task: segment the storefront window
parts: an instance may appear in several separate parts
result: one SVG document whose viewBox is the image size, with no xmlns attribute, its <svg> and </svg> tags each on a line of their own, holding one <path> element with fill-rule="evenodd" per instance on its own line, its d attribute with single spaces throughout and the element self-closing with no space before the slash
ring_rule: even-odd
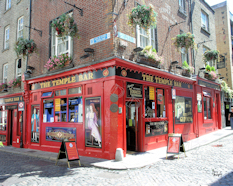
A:
<svg viewBox="0 0 233 186">
<path fill-rule="evenodd" d="M 76 87 L 78 88 L 72 88 L 68 90 L 68 94 L 74 94 L 81 93 L 81 87 Z"/>
<path fill-rule="evenodd" d="M 6 131 L 7 121 L 7 111 L 5 110 L 1 111 L 0 112 L 0 131 Z"/>
<path fill-rule="evenodd" d="M 164 93 L 164 89 L 158 89 L 158 87 L 156 91 L 157 95 L 157 117 L 166 117 L 165 106 L 165 100 Z"/>
<path fill-rule="evenodd" d="M 34 142 L 39 143 L 39 131 L 40 127 L 39 124 L 40 119 L 39 114 L 39 106 L 32 106 L 31 115 L 32 113 L 31 118 L 31 142 Z"/>
<path fill-rule="evenodd" d="M 153 87 L 145 87 L 145 118 L 165 117 L 166 117 L 166 111 L 165 102 L 164 89 L 161 89 L 157 88 L 155 93 L 155 88 Z"/>
<path fill-rule="evenodd" d="M 192 98 L 177 96 L 176 95 L 175 106 L 175 123 L 178 124 L 187 123 L 191 123 L 193 122 L 192 105 Z"/>
<path fill-rule="evenodd" d="M 56 99 L 55 100 L 55 122 L 67 122 L 67 98 L 58 98 Z"/>
<path fill-rule="evenodd" d="M 58 90 L 54 92 L 55 94 L 55 98 L 54 99 L 44 100 L 44 105 L 43 122 L 83 122 L 83 108 L 82 97 L 65 97 L 67 89 L 63 89 L 65 90 Z M 75 91 L 76 95 L 77 94 L 77 90 L 80 90 L 80 86 L 79 88 L 72 88 L 72 92 L 70 88 L 68 92 L 70 93 Z M 61 95 L 64 98 L 60 98 Z M 56 97 L 56 96 L 60 96 L 59 97 Z"/>
<path fill-rule="evenodd" d="M 43 122 L 54 122 L 54 107 L 53 100 L 44 100 L 44 109 L 43 118 Z"/>
<path fill-rule="evenodd" d="M 209 97 L 203 97 L 204 107 L 204 119 L 212 119 L 211 112 L 211 104 L 210 106 L 211 101 Z"/>
<path fill-rule="evenodd" d="M 86 146 L 97 147 L 101 147 L 102 143 L 101 136 L 101 116 L 101 106 L 100 97 L 96 97 L 98 98 L 87 98 L 85 101 L 85 118 L 86 116 L 85 125 L 85 142 Z"/>
<path fill-rule="evenodd" d="M 83 115 L 82 98 L 80 97 L 71 97 L 73 98 L 69 98 L 69 122 L 82 122 L 83 120 Z"/>
</svg>

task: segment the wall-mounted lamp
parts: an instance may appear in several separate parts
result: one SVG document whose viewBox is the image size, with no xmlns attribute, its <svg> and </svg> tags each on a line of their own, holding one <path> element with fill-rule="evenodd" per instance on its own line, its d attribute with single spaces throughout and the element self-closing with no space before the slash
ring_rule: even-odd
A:
<svg viewBox="0 0 233 186">
<path fill-rule="evenodd" d="M 218 79 L 222 79 L 221 80 L 225 78 L 226 77 L 221 77 Z"/>
<path fill-rule="evenodd" d="M 7 90 L 8 87 L 6 83 L 4 86 L 4 90 L 3 88 L 2 92 L 8 92 L 8 88 Z"/>
<path fill-rule="evenodd" d="M 198 75 L 199 77 L 200 72 L 206 69 L 203 67 L 201 68 L 199 68 Z"/>
<path fill-rule="evenodd" d="M 93 57 L 94 53 L 94 49 L 90 48 L 86 48 L 85 50 L 84 48 L 85 55 L 81 56 L 80 59 L 85 59 L 89 57 L 91 54 Z"/>
<path fill-rule="evenodd" d="M 133 51 L 136 52 L 140 52 L 144 49 L 140 47 L 135 48 Z"/>
</svg>

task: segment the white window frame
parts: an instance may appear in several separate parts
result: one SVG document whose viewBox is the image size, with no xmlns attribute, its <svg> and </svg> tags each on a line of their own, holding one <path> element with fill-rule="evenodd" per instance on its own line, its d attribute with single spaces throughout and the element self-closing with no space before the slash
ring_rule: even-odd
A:
<svg viewBox="0 0 233 186">
<path fill-rule="evenodd" d="M 6 0 L 6 10 L 10 9 L 11 7 L 11 0 Z"/>
<path fill-rule="evenodd" d="M 7 63 L 3 65 L 3 83 L 7 83 L 7 79 L 8 67 L 8 63 Z"/>
<path fill-rule="evenodd" d="M 207 13 L 202 10 L 201 13 L 201 27 L 206 30 L 209 31 L 209 17 Z"/>
<path fill-rule="evenodd" d="M 17 40 L 21 37 L 23 37 L 23 25 L 24 17 L 23 16 L 18 19 L 17 33 Z"/>
<path fill-rule="evenodd" d="M 181 10 L 185 11 L 185 1 L 183 0 L 179 0 L 179 9 L 183 9 Z"/>
<path fill-rule="evenodd" d="M 143 47 L 148 46 L 152 46 L 153 49 L 156 49 L 156 40 L 155 33 L 155 29 L 149 29 L 148 31 L 148 35 L 147 35 L 145 30 L 142 28 L 140 28 L 137 24 L 136 30 L 137 28 L 137 47 L 145 48 Z M 148 44 L 145 44 L 141 42 L 141 37 L 147 38 L 148 42 Z M 144 34 L 139 31 L 142 31 L 143 30 L 144 32 Z M 154 41 L 154 44 L 152 44 L 153 42 L 151 41 Z"/>
<path fill-rule="evenodd" d="M 185 60 L 188 64 L 187 58 L 187 55 L 186 50 L 183 46 L 181 49 L 181 55 L 182 65 Z"/>
<path fill-rule="evenodd" d="M 16 78 L 23 76 L 22 75 L 22 67 L 20 68 L 18 68 L 18 63 L 19 59 L 17 59 L 16 62 Z M 22 65 L 22 58 L 21 60 L 21 67 Z"/>
<path fill-rule="evenodd" d="M 57 35 L 57 31 L 56 33 L 55 28 L 52 28 L 51 31 L 51 56 L 52 58 L 55 54 L 57 56 L 62 54 L 66 54 L 67 53 L 71 58 L 73 54 L 72 55 L 73 49 L 73 39 L 69 36 L 68 36 L 64 38 L 60 38 L 55 35 Z M 68 42 L 68 49 L 61 52 L 59 52 L 59 45 L 62 46 L 62 45 L 66 47 L 66 42 Z M 72 12 L 68 14 L 69 16 L 73 16 L 73 12 Z"/>
<path fill-rule="evenodd" d="M 6 26 L 8 27 L 5 27 L 5 32 L 4 45 L 4 49 L 8 49 L 9 48 L 9 44 L 10 32 L 10 26 Z"/>
</svg>

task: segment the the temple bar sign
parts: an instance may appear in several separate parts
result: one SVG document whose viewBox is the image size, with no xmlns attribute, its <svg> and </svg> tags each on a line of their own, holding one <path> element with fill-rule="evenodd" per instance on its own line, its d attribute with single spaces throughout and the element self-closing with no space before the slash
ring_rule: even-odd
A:
<svg viewBox="0 0 233 186">
<path fill-rule="evenodd" d="M 16 96 L 18 97 L 14 97 L 4 98 L 3 102 L 6 104 L 7 103 L 12 103 L 19 102 L 23 101 L 23 97 L 21 96 Z"/>
</svg>

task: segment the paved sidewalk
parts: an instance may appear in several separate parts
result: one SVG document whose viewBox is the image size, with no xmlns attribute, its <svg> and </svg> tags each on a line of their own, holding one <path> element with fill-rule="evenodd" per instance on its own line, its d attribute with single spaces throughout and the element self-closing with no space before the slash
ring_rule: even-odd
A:
<svg viewBox="0 0 233 186">
<path fill-rule="evenodd" d="M 120 170 L 129 169 L 140 168 L 154 163 L 166 157 L 166 153 L 167 147 L 163 147 L 161 148 L 145 152 L 133 154 L 127 154 L 123 161 L 119 161 L 119 162 L 112 160 L 108 160 L 97 158 L 87 157 L 81 156 L 80 159 L 82 165 L 87 166 L 93 166 L 101 168 Z M 233 129 L 232 131 L 230 127 L 226 127 L 226 128 L 211 133 L 189 141 L 184 143 L 185 147 L 185 150 L 188 151 L 210 143 L 218 140 L 222 138 L 233 134 Z M 2 151 L 14 153 L 23 154 L 27 156 L 31 156 L 41 158 L 47 159 L 51 160 L 55 162 L 57 157 L 58 153 L 46 152 L 37 150 L 21 148 L 15 148 L 10 146 L 6 146 L 4 147 L 0 147 L 0 151 Z M 71 167 L 76 166 L 78 166 L 78 162 L 71 162 Z M 59 164 L 61 162 L 67 162 L 64 160 L 59 160 Z M 169 156 L 171 155 L 170 153 Z"/>
</svg>

